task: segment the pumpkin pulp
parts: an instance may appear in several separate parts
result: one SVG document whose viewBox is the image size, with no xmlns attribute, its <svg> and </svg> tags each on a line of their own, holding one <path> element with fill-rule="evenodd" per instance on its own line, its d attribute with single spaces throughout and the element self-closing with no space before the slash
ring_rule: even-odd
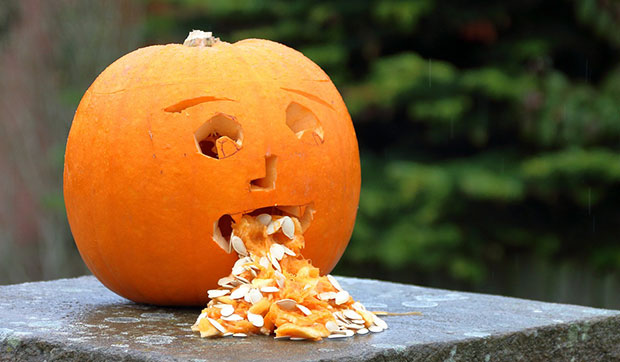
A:
<svg viewBox="0 0 620 362">
<path fill-rule="evenodd" d="M 232 224 L 231 247 L 240 255 L 230 275 L 219 279 L 220 288 L 208 292 L 211 299 L 191 329 L 198 332 L 203 337 L 212 337 L 233 335 L 242 337 L 253 334 L 269 335 L 275 332 L 276 338 L 290 338 L 317 340 L 327 337 L 351 336 L 356 331 L 361 334 L 388 328 L 386 323 L 350 296 L 332 276 L 320 276 L 319 269 L 313 266 L 310 260 L 304 258 L 301 253 L 305 243 L 300 222 L 296 217 L 261 214 L 257 216 L 245 215 L 236 223 Z"/>
</svg>

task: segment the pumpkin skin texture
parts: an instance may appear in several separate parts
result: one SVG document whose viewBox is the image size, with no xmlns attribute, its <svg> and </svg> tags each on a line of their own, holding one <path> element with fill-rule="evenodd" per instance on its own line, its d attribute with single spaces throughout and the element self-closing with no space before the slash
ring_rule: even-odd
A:
<svg viewBox="0 0 620 362">
<path fill-rule="evenodd" d="M 193 47 L 175 44 L 142 48 L 124 56 L 104 70 L 85 93 L 76 112 L 66 146 L 64 177 L 64 196 L 69 223 L 79 252 L 91 272 L 112 291 L 136 302 L 164 305 L 204 305 L 208 300 L 206 290 L 217 286 L 217 280 L 228 273 L 237 256 L 224 250 L 213 240 L 214 224 L 225 214 L 236 220 L 251 210 L 278 205 L 312 205 L 313 219 L 305 233 L 306 247 L 303 252 L 324 274 L 331 271 L 343 253 L 352 233 L 360 193 L 360 168 L 357 141 L 351 120 L 342 98 L 328 76 L 315 64 L 297 51 L 272 41 L 249 39 L 232 44 L 219 42 L 207 47 Z M 212 157 L 208 156 L 200 141 L 215 131 L 230 137 L 220 145 L 214 145 Z"/>
</svg>

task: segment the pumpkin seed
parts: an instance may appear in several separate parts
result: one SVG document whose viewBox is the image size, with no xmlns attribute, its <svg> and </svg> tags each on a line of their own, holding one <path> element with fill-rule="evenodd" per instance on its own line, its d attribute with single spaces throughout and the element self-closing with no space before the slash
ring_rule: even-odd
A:
<svg viewBox="0 0 620 362">
<path fill-rule="evenodd" d="M 231 332 L 227 332 L 223 334 L 222 337 L 228 337 L 233 335 L 233 333 Z"/>
<path fill-rule="evenodd" d="M 283 272 L 275 270 L 277 271 L 274 272 L 274 276 L 275 275 L 277 279 L 282 279 L 283 281 L 287 278 L 281 273 Z"/>
<path fill-rule="evenodd" d="M 293 341 L 298 341 L 307 340 L 307 338 L 301 337 L 290 337 L 290 340 Z"/>
<path fill-rule="evenodd" d="M 284 253 L 290 256 L 296 256 L 296 255 L 292 250 L 287 247 L 282 245 L 283 250 L 284 248 Z"/>
<path fill-rule="evenodd" d="M 365 325 L 361 324 L 350 323 L 345 325 L 346 328 L 354 330 L 358 330 L 365 327 L 363 326 Z"/>
<path fill-rule="evenodd" d="M 349 300 L 350 296 L 348 292 L 346 291 L 341 291 L 337 293 L 336 292 L 335 302 L 338 306 L 339 305 L 343 304 Z"/>
<path fill-rule="evenodd" d="M 266 286 L 261 288 L 260 291 L 266 293 L 274 293 L 279 291 L 279 288 L 274 286 Z"/>
<path fill-rule="evenodd" d="M 231 296 L 230 294 L 230 299 L 239 299 L 245 297 L 249 291 L 250 287 L 248 284 L 243 284 L 236 289 L 232 291 Z"/>
<path fill-rule="evenodd" d="M 246 256 L 247 255 L 247 251 L 246 247 L 241 238 L 235 235 L 234 235 L 232 236 L 231 237 L 230 242 L 234 250 L 240 255 Z"/>
<path fill-rule="evenodd" d="M 333 333 L 328 336 L 329 339 L 345 338 L 348 336 L 345 334 Z"/>
<path fill-rule="evenodd" d="M 345 328 L 341 328 L 338 330 L 333 332 L 333 334 L 346 334 L 346 330 Z"/>
<path fill-rule="evenodd" d="M 268 256 L 272 264 L 275 269 L 281 272 L 282 270 L 280 265 L 276 258 L 272 257 L 269 257 L 269 253 Z"/>
<path fill-rule="evenodd" d="M 352 320 L 361 320 L 363 319 L 361 315 L 360 315 L 354 311 L 349 309 L 347 309 L 342 312 L 344 316 Z"/>
<path fill-rule="evenodd" d="M 267 257 L 263 256 L 264 257 L 261 257 L 259 261 L 259 265 L 260 265 L 265 269 L 267 269 L 269 266 L 270 262 Z"/>
<path fill-rule="evenodd" d="M 276 284 L 277 284 L 279 288 L 283 288 L 284 286 L 284 282 L 285 282 L 283 278 L 276 278 Z"/>
<path fill-rule="evenodd" d="M 369 327 L 368 326 L 368 330 L 371 332 L 376 333 L 384 331 L 382 330 L 384 329 L 378 326 L 374 325 Z"/>
<path fill-rule="evenodd" d="M 388 327 L 387 323 L 380 318 L 375 315 L 374 318 L 374 322 L 375 324 L 383 329 L 387 329 Z"/>
<path fill-rule="evenodd" d="M 256 217 L 256 218 L 260 223 L 266 226 L 269 225 L 272 219 L 271 215 L 267 214 L 261 214 Z"/>
<path fill-rule="evenodd" d="M 247 334 L 243 333 L 235 333 L 234 332 L 233 337 L 242 338 L 246 338 L 247 336 Z"/>
<path fill-rule="evenodd" d="M 223 317 L 227 317 L 233 314 L 235 309 L 233 309 L 235 308 L 231 305 L 223 304 L 225 305 L 221 308 L 220 312 Z"/>
<path fill-rule="evenodd" d="M 235 279 L 229 284 L 234 287 L 232 288 L 239 286 L 243 284 L 244 283 L 236 279 Z"/>
<path fill-rule="evenodd" d="M 196 324 L 197 324 L 208 315 L 207 314 L 206 312 L 202 312 L 197 319 Z"/>
<path fill-rule="evenodd" d="M 257 289 L 251 289 L 247 296 L 249 296 L 250 302 L 250 303 L 255 304 L 263 298 L 263 296 L 259 290 Z"/>
<path fill-rule="evenodd" d="M 360 328 L 362 329 L 358 329 L 356 333 L 362 335 L 369 333 L 369 330 L 366 328 Z"/>
<path fill-rule="evenodd" d="M 282 226 L 281 219 L 277 220 L 275 220 L 271 222 L 267 225 L 267 231 L 266 229 L 267 235 L 271 235 L 275 233 L 280 230 L 281 226 Z"/>
<path fill-rule="evenodd" d="M 206 317 L 212 326 L 216 328 L 222 334 L 227 332 L 227 331 L 220 323 L 213 319 L 208 317 Z"/>
<path fill-rule="evenodd" d="M 225 317 L 221 317 L 221 319 L 225 321 L 229 321 L 234 322 L 244 320 L 242 319 L 244 318 L 237 314 L 232 314 L 230 315 Z"/>
<path fill-rule="evenodd" d="M 264 320 L 262 316 L 258 314 L 250 313 L 252 312 L 247 312 L 247 318 L 254 326 L 259 328 L 264 326 Z"/>
<path fill-rule="evenodd" d="M 337 298 L 336 297 L 336 293 L 334 292 L 323 292 L 318 295 L 319 299 L 324 300 L 328 300 Z"/>
<path fill-rule="evenodd" d="M 237 267 L 245 267 L 246 265 L 247 264 L 252 263 L 252 259 L 246 256 L 247 257 L 241 257 L 240 255 L 240 257 L 235 263 L 232 268 Z"/>
<path fill-rule="evenodd" d="M 234 279 L 233 277 L 227 276 L 218 280 L 218 285 L 223 287 L 229 285 Z"/>
<path fill-rule="evenodd" d="M 346 324 L 349 323 L 348 319 L 341 313 L 343 312 L 335 312 L 333 314 L 337 321 L 340 321 Z"/>
<path fill-rule="evenodd" d="M 284 216 L 286 217 L 283 217 L 281 222 L 282 226 L 281 227 L 283 232 L 289 239 L 293 239 L 294 237 L 295 229 L 295 225 L 293 221 L 289 216 Z"/>
<path fill-rule="evenodd" d="M 339 291 L 344 291 L 344 290 L 339 283 L 333 276 L 328 274 L 327 277 L 328 281 Z"/>
<path fill-rule="evenodd" d="M 271 257 L 277 259 L 278 261 L 282 259 L 285 253 L 285 251 L 283 248 L 283 246 L 277 243 L 275 243 L 271 245 L 270 250 Z"/>
<path fill-rule="evenodd" d="M 249 292 L 243 297 L 243 298 L 246 303 L 251 303 L 251 300 Z"/>
<path fill-rule="evenodd" d="M 281 308 L 285 310 L 291 311 L 292 310 L 296 307 L 297 304 L 296 301 L 295 301 L 291 299 L 282 299 L 275 302 Z"/>
<path fill-rule="evenodd" d="M 246 268 L 242 266 L 235 266 L 234 268 L 233 266 L 232 273 L 233 275 L 237 276 L 241 274 L 246 271 Z"/>
<path fill-rule="evenodd" d="M 300 304 L 297 304 L 296 306 L 304 315 L 308 316 L 312 314 L 311 310 L 304 306 Z"/>
<path fill-rule="evenodd" d="M 336 322 L 332 321 L 329 321 L 325 323 L 325 327 L 326 327 L 328 331 L 333 332 L 338 331 L 339 329 L 339 327 Z"/>
<path fill-rule="evenodd" d="M 354 302 L 352 305 L 353 308 L 358 311 L 366 311 L 366 309 L 364 305 L 359 302 Z"/>
<path fill-rule="evenodd" d="M 231 290 L 214 289 L 216 290 L 208 290 L 208 297 L 212 299 L 220 297 L 227 295 L 230 291 Z"/>
</svg>

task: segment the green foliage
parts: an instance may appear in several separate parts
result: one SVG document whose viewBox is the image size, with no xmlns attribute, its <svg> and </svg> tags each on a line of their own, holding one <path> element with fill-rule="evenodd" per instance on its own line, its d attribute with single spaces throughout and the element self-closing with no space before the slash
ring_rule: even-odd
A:
<svg viewBox="0 0 620 362">
<path fill-rule="evenodd" d="M 620 270 L 620 253 L 615 230 L 620 211 L 620 67 L 618 2 L 581 0 L 567 1 L 509 1 L 498 3 L 425 0 L 411 1 L 392 0 L 360 2 L 297 1 L 212 1 L 178 0 L 169 2 L 178 10 L 149 16 L 147 35 L 154 41 L 162 38 L 162 31 L 181 40 L 190 27 L 211 30 L 228 42 L 250 37 L 268 38 L 298 48 L 326 70 L 343 94 L 356 125 L 362 154 L 363 186 L 354 237 L 344 257 L 344 265 L 373 265 L 385 270 L 406 270 L 429 274 L 442 273 L 473 284 L 487 280 L 490 268 L 518 254 L 548 260 L 577 261 L 601 270 Z"/>
<path fill-rule="evenodd" d="M 596 2 L 588 0 L 577 0 L 575 3 L 575 11 L 579 20 L 594 30 L 596 34 L 607 39 L 616 46 L 620 46 L 620 31 L 618 31 L 618 14 L 620 14 L 620 2 L 614 1 L 602 1 Z"/>
<path fill-rule="evenodd" d="M 396 28 L 401 33 L 412 33 L 418 23 L 423 16 L 428 14 L 434 5 L 434 1 L 426 0 L 417 1 L 397 0 L 384 1 L 376 2 L 371 12 L 379 25 Z"/>
</svg>

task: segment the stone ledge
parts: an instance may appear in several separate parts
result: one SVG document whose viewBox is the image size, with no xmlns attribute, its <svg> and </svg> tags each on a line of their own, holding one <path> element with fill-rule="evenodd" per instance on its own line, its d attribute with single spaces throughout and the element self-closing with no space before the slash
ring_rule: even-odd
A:
<svg viewBox="0 0 620 362">
<path fill-rule="evenodd" d="M 394 312 L 421 311 L 423 316 L 396 316 L 384 317 L 391 327 L 384 332 L 345 339 L 316 342 L 275 340 L 269 337 L 202 339 L 189 329 L 200 309 L 165 308 L 134 304 L 110 292 L 93 277 L 87 276 L 73 279 L 0 286 L 0 360 L 61 361 L 223 361 L 256 360 L 324 361 L 329 360 L 363 361 L 488 361 L 545 360 L 607 361 L 620 360 L 620 311 L 539 302 L 498 296 L 449 291 L 363 279 L 337 277 L 344 288 L 371 310 L 389 310 Z"/>
</svg>

